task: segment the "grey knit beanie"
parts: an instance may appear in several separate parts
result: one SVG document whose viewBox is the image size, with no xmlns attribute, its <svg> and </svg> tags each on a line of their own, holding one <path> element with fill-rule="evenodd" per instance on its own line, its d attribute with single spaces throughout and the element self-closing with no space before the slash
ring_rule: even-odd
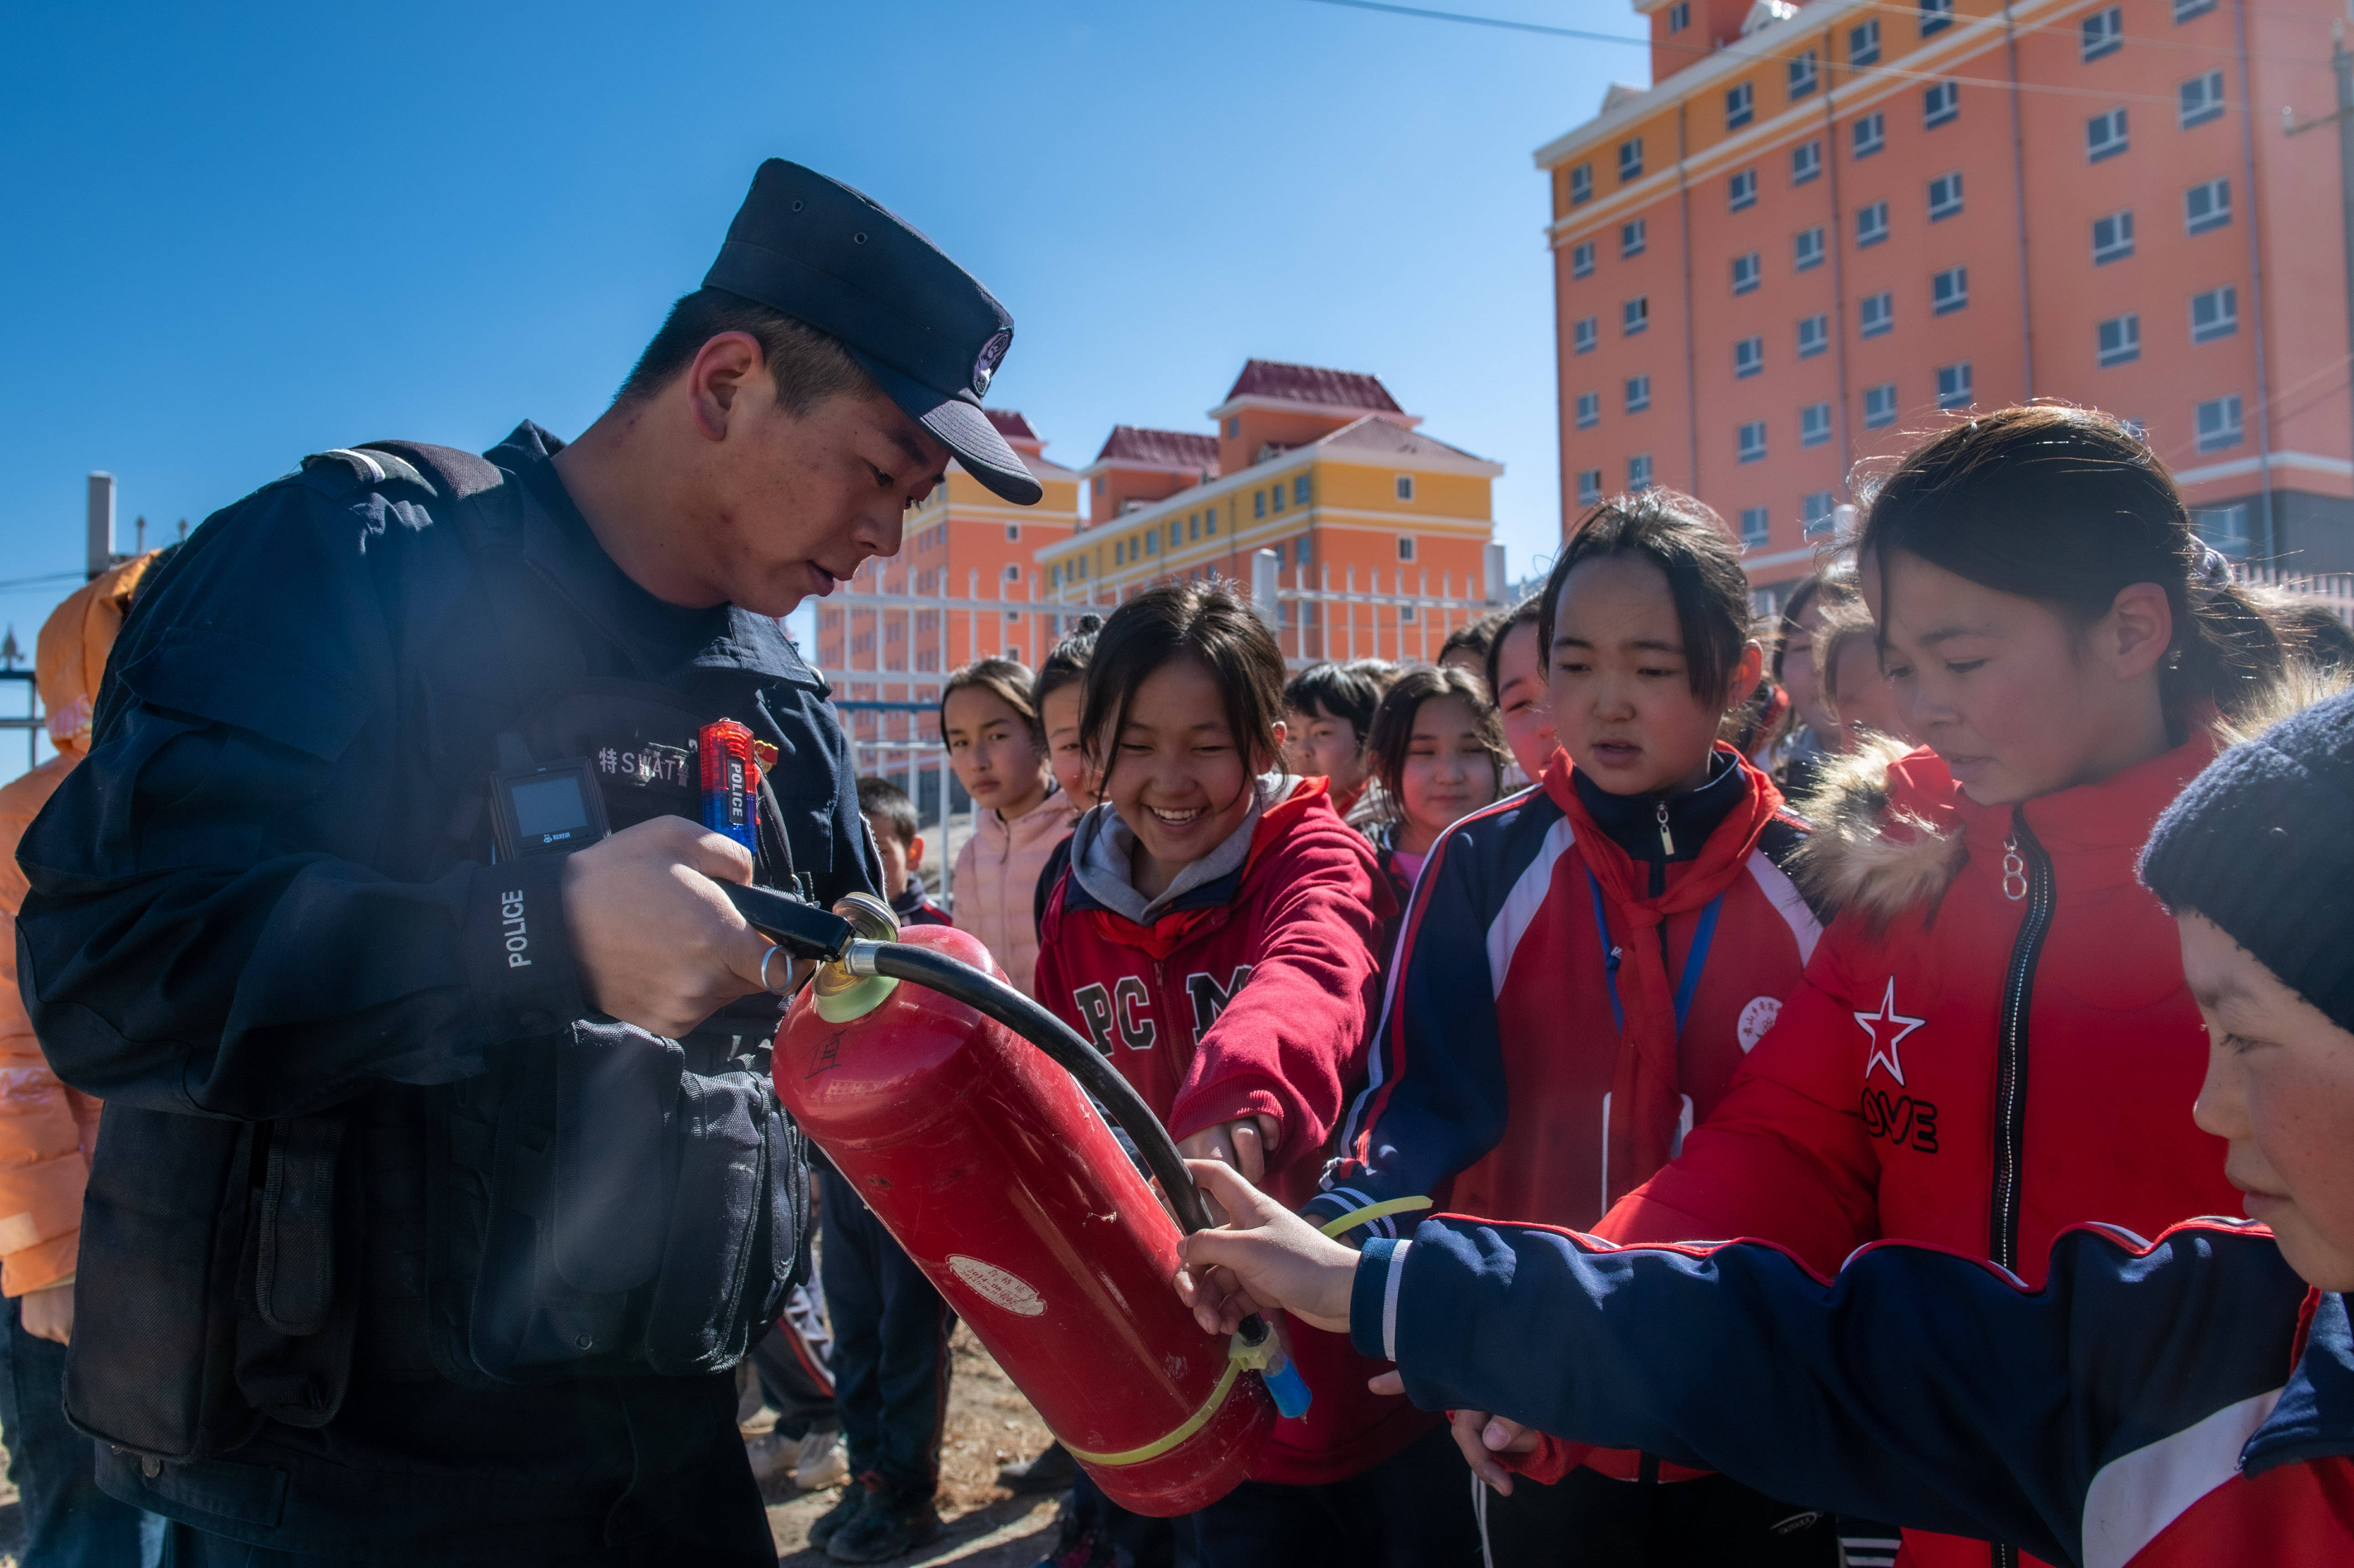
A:
<svg viewBox="0 0 2354 1568">
<path fill-rule="evenodd" d="M 2320 702 L 2221 754 L 2199 775 L 2161 817 L 2141 859 L 2141 879 L 2170 909 L 2195 911 L 2212 922 L 2340 1027 L 2354 1032 L 2354 692 Z"/>
</svg>

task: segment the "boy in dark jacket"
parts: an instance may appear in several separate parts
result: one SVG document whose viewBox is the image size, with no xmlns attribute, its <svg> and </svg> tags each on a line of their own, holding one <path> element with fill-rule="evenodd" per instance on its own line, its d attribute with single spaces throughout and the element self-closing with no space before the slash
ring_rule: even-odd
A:
<svg viewBox="0 0 2354 1568">
<path fill-rule="evenodd" d="M 1765 1243 L 1617 1247 L 1573 1232 L 1441 1219 L 1352 1257 L 1220 1168 L 1196 1167 L 1239 1227 L 1190 1237 L 1178 1287 L 1206 1323 L 1230 1322 L 1253 1305 L 1280 1305 L 1314 1323 L 1346 1325 L 1361 1350 L 1399 1361 L 1398 1380 L 1418 1404 L 1463 1409 L 1457 1437 L 1484 1478 L 1509 1491 L 1504 1466 L 1538 1477 L 1575 1462 L 1577 1447 L 1521 1426 L 1718 1469 L 1761 1489 L 2086 1565 L 2345 1561 L 2354 1550 L 2354 1332 L 2344 1295 L 2354 1284 L 2354 969 L 2341 946 L 2354 900 L 2354 696 L 2338 696 L 2222 755 L 2158 821 L 2141 874 L 2179 921 L 2186 975 L 2211 1036 L 2210 1065 L 2193 1112 L 2201 1128 L 2230 1142 L 2226 1171 L 2253 1221 L 2190 1220 L 2150 1242 L 2100 1224 L 2062 1233 L 2040 1291 L 1990 1263 L 1921 1245 L 1873 1244 L 1828 1281 Z"/>
<path fill-rule="evenodd" d="M 930 898 L 920 878 L 926 848 L 914 804 L 903 789 L 879 777 L 864 775 L 857 782 L 860 810 L 874 841 L 883 873 L 883 885 L 902 927 L 916 925 L 954 925 L 949 914 Z"/>
</svg>

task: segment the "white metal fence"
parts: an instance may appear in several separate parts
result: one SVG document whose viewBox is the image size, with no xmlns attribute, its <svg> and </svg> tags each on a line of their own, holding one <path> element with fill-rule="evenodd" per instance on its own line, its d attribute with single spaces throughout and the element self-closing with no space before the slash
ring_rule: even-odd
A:
<svg viewBox="0 0 2354 1568">
<path fill-rule="evenodd" d="M 2246 586 L 2281 591 L 2318 601 L 2327 607 L 2342 621 L 2354 628 L 2354 573 L 2297 573 L 2269 566 L 2234 564 L 2231 572 L 2235 581 Z"/>
</svg>

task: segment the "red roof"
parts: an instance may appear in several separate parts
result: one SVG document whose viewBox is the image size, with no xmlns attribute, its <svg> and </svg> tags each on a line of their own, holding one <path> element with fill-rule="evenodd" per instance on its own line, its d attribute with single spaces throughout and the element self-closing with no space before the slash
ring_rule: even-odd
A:
<svg viewBox="0 0 2354 1568">
<path fill-rule="evenodd" d="M 1096 463 L 1127 463 L 1216 473 L 1218 470 L 1218 440 L 1214 435 L 1119 425 L 1114 428 L 1096 459 Z"/>
<path fill-rule="evenodd" d="M 1367 374 L 1255 359 L 1248 360 L 1227 395 L 1228 401 L 1247 396 L 1318 405 L 1387 412 L 1404 412 L 1376 376 Z"/>
<path fill-rule="evenodd" d="M 1010 442 L 1025 441 L 1044 446 L 1043 440 L 1037 436 L 1022 413 L 1012 409 L 984 408 L 984 412 L 1001 435 Z"/>
</svg>

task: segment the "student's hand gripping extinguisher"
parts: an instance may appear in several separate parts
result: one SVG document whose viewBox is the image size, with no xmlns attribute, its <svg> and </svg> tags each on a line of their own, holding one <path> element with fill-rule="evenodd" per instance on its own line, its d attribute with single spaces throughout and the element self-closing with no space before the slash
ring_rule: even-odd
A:
<svg viewBox="0 0 2354 1568">
<path fill-rule="evenodd" d="M 1008 984 L 977 938 L 951 927 L 923 926 L 900 934 L 887 907 L 864 896 L 843 901 L 834 915 L 767 889 L 726 887 L 750 923 L 798 954 L 829 959 L 779 1031 L 772 1067 L 780 1100 L 974 1332 L 1110 1499 L 1138 1513 L 1170 1517 L 1205 1507 L 1247 1478 L 1278 1416 L 1304 1410 L 1307 1393 L 1268 1326 L 1254 1318 L 1230 1339 L 1204 1334 L 1170 1288 L 1182 1234 L 1088 1099 L 1090 1093 L 1130 1136 L 1190 1232 L 1210 1222 L 1169 1134 L 1111 1064 L 1052 1013 Z"/>
</svg>

